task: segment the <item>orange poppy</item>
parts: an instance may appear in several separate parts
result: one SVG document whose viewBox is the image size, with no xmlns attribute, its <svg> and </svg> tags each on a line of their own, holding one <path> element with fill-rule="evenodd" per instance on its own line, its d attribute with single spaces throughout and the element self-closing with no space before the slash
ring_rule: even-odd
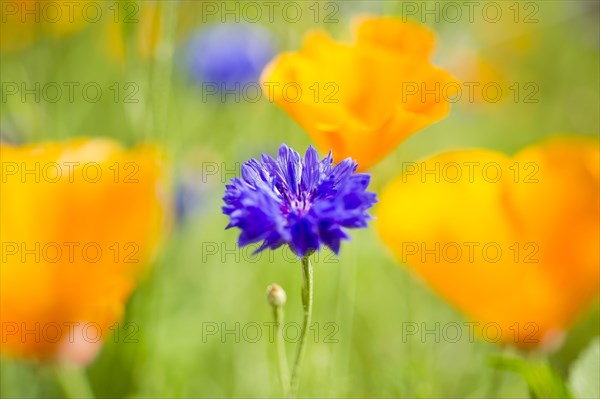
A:
<svg viewBox="0 0 600 399">
<path fill-rule="evenodd" d="M 64 143 L 48 143 L 19 146 L 0 145 L 2 164 L 1 176 L 0 231 L 2 238 L 0 313 L 2 328 L 2 353 L 21 357 L 51 358 L 57 355 L 81 359 L 80 353 L 86 344 L 97 344 L 107 337 L 123 315 L 125 303 L 155 252 L 171 211 L 165 198 L 168 189 L 162 157 L 154 146 L 141 146 L 127 151 L 108 139 L 78 139 Z M 82 356 L 90 361 L 94 356 Z"/>
<path fill-rule="evenodd" d="M 377 214 L 377 226 L 382 239 L 400 262 L 406 265 L 442 296 L 483 327 L 490 324 L 489 340 L 497 340 L 523 347 L 552 344 L 598 295 L 600 277 L 599 174 L 599 149 L 597 140 L 582 138 L 555 138 L 544 143 L 526 148 L 511 158 L 495 151 L 477 150 L 451 152 L 437 156 L 420 163 L 405 164 L 405 172 L 384 190 Z"/>
<path fill-rule="evenodd" d="M 357 160 L 361 169 L 367 169 L 385 156 L 410 135 L 445 117 L 449 111 L 449 100 L 457 92 L 458 84 L 446 71 L 436 67 L 429 61 L 434 45 L 434 34 L 424 26 L 394 18 L 363 18 L 355 27 L 356 38 L 353 43 L 341 43 L 333 40 L 322 31 L 313 31 L 306 36 L 302 50 L 284 53 L 275 58 L 263 71 L 261 82 L 266 96 L 280 106 L 303 127 L 322 151 L 332 150 L 337 160 L 349 157 Z"/>
</svg>

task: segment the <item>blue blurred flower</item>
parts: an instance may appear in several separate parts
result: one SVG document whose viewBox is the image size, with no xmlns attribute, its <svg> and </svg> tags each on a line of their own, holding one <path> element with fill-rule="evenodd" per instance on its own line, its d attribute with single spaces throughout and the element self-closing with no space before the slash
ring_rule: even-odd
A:
<svg viewBox="0 0 600 399">
<path fill-rule="evenodd" d="M 243 246 L 257 242 L 263 242 L 257 252 L 269 248 L 274 249 L 286 244 L 299 256 L 304 256 L 325 245 L 338 254 L 340 247 L 340 241 L 348 238 L 343 228 L 360 228 L 366 226 L 371 217 L 366 211 L 377 202 L 375 193 L 365 191 L 371 179 L 369 174 L 356 173 L 357 163 L 348 158 L 334 166 L 331 152 L 323 160 L 319 160 L 316 150 L 311 145 L 303 158 L 283 143 L 276 159 L 264 154 L 259 161 L 253 158 L 242 165 L 242 178 L 234 178 L 226 187 L 223 211 L 231 219 L 227 228 L 236 227 L 241 229 L 238 245 Z"/>
<path fill-rule="evenodd" d="M 202 203 L 206 198 L 206 189 L 204 188 L 202 183 L 199 183 L 199 179 L 189 180 L 191 179 L 183 179 L 176 183 L 175 194 L 175 206 L 176 222 L 181 225 L 188 219 L 198 213 L 201 208 Z"/>
<path fill-rule="evenodd" d="M 220 87 L 224 86 L 229 89 L 234 89 L 236 84 L 242 86 L 251 82 L 257 82 L 264 66 L 272 59 L 276 52 L 275 41 L 269 30 L 255 24 L 220 24 L 201 29 L 191 39 L 187 48 L 187 62 L 190 73 L 197 81 L 214 83 Z"/>
</svg>

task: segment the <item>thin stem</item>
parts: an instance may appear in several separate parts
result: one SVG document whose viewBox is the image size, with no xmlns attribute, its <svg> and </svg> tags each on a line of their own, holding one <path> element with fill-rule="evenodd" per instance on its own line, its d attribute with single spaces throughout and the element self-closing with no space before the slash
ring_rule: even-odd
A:
<svg viewBox="0 0 600 399">
<path fill-rule="evenodd" d="M 302 301 L 304 312 L 303 326 L 298 350 L 292 371 L 290 389 L 288 397 L 293 398 L 296 396 L 298 388 L 300 375 L 301 365 L 306 348 L 307 337 L 312 315 L 313 295 L 313 272 L 312 265 L 310 261 L 310 253 L 301 259 L 302 267 L 303 284 L 302 287 Z"/>
<path fill-rule="evenodd" d="M 63 391 L 66 398 L 79 399 L 93 399 L 94 395 L 90 385 L 84 368 L 72 365 L 61 364 L 55 367 L 55 371 L 56 379 Z"/>
<path fill-rule="evenodd" d="M 283 333 L 284 317 L 284 311 L 283 306 L 274 306 L 273 309 L 274 318 L 276 325 L 276 343 L 278 359 L 279 375 L 284 395 L 286 396 L 289 385 L 289 374 L 288 365 Z"/>
</svg>

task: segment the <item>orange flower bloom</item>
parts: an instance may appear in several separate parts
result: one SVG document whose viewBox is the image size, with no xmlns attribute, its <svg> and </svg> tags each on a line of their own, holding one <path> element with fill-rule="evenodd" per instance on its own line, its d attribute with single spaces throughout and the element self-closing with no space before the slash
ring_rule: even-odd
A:
<svg viewBox="0 0 600 399">
<path fill-rule="evenodd" d="M 160 154 L 154 147 L 146 146 L 126 151 L 114 142 L 104 139 L 79 139 L 65 143 L 52 143 L 15 147 L 4 144 L 0 146 L 2 165 L 0 185 L 2 200 L 0 204 L 0 231 L 2 238 L 0 313 L 2 329 L 2 353 L 18 356 L 45 358 L 58 356 L 89 361 L 93 358 L 82 345 L 99 343 L 111 333 L 111 328 L 122 316 L 125 303 L 155 251 L 162 234 L 165 221 L 169 221 L 169 210 L 163 196 L 168 192 Z"/>
<path fill-rule="evenodd" d="M 447 72 L 432 65 L 429 60 L 434 46 L 434 34 L 425 27 L 393 18 L 365 18 L 357 25 L 355 42 L 350 44 L 335 42 L 323 32 L 317 31 L 308 34 L 300 51 L 281 54 L 266 67 L 261 78 L 266 95 L 284 109 L 305 129 L 320 149 L 326 151 L 332 150 L 337 160 L 352 156 L 363 170 L 377 162 L 413 133 L 445 117 L 449 111 L 448 98 L 455 94 L 458 84 Z M 433 92 L 426 95 L 426 90 Z"/>
<path fill-rule="evenodd" d="M 377 224 L 380 235 L 399 261 L 409 266 L 436 291 L 469 316 L 484 326 L 488 323 L 496 323 L 486 339 L 497 339 L 523 347 L 552 343 L 589 304 L 598 294 L 600 277 L 599 174 L 598 166 L 600 155 L 597 141 L 585 138 L 555 138 L 539 145 L 526 148 L 511 158 L 495 151 L 483 150 L 459 151 L 436 156 L 422 163 L 406 165 L 406 172 L 384 190 L 378 212 Z M 498 329 L 502 337 L 495 337 Z"/>
</svg>

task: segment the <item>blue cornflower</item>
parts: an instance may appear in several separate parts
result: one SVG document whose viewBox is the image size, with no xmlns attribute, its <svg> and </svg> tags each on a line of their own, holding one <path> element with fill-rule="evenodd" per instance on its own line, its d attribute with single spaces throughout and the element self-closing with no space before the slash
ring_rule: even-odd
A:
<svg viewBox="0 0 600 399">
<path fill-rule="evenodd" d="M 242 24 L 220 24 L 203 28 L 193 35 L 187 47 L 187 63 L 189 71 L 194 78 L 201 82 L 209 82 L 215 84 L 221 89 L 232 90 L 237 85 L 243 86 L 258 80 L 263 68 L 273 57 L 276 51 L 275 39 L 269 30 L 258 25 Z"/>
<path fill-rule="evenodd" d="M 332 152 L 321 161 L 316 151 L 311 145 L 303 158 L 283 143 L 276 158 L 263 154 L 260 161 L 252 159 L 242 164 L 242 178 L 234 178 L 226 187 L 223 211 L 231 219 L 227 228 L 240 227 L 239 246 L 263 241 L 257 252 L 268 248 L 275 249 L 287 243 L 297 256 L 305 256 L 325 245 L 337 254 L 340 248 L 341 239 L 349 239 L 343 228 L 365 228 L 371 217 L 366 211 L 377 202 L 375 193 L 365 191 L 371 179 L 369 174 L 356 173 L 357 163 L 348 158 L 333 166 Z"/>
</svg>

